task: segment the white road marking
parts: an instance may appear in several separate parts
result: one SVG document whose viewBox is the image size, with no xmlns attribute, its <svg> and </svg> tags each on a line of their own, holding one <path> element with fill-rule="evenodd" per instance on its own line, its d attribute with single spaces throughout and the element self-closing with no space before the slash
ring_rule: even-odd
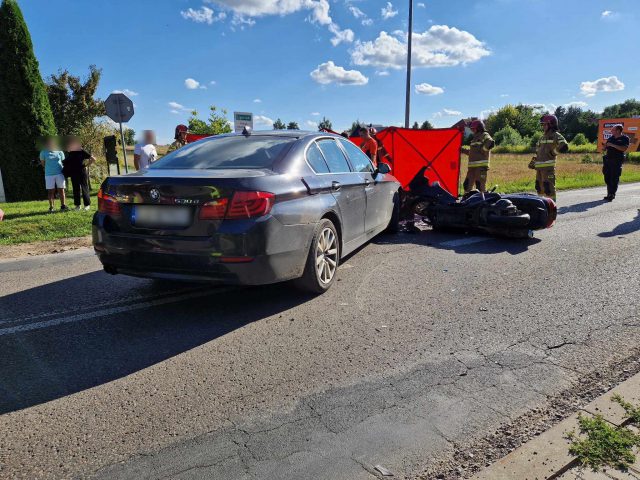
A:
<svg viewBox="0 0 640 480">
<path fill-rule="evenodd" d="M 52 310 L 42 313 L 28 315 L 21 317 L 8 317 L 0 319 L 0 325 L 5 324 L 19 323 L 30 320 L 42 319 L 47 317 L 60 316 L 69 313 L 77 312 L 79 310 L 90 310 L 95 311 L 98 309 L 120 304 L 144 301 L 148 301 L 159 298 L 164 298 L 170 295 L 175 295 L 194 292 L 194 287 L 188 287 L 166 292 L 162 292 L 145 295 L 133 295 L 126 297 L 119 298 L 91 304 L 74 308 L 67 308 L 56 310 Z M 195 291 L 199 292 L 203 290 L 199 288 Z"/>
<path fill-rule="evenodd" d="M 491 238 L 485 237 L 467 237 L 469 238 L 464 238 L 453 240 L 442 242 L 438 245 L 445 247 L 456 247 L 474 244 L 492 240 Z"/>
<path fill-rule="evenodd" d="M 72 323 L 104 316 L 111 315 L 173 303 L 211 295 L 215 295 L 228 292 L 235 289 L 231 288 L 210 291 L 201 291 L 189 293 L 181 295 L 171 296 L 155 300 L 124 306 L 108 308 L 101 310 L 63 317 L 37 322 L 24 324 L 0 329 L 0 336 L 8 335 L 46 328 L 68 323 Z"/>
</svg>

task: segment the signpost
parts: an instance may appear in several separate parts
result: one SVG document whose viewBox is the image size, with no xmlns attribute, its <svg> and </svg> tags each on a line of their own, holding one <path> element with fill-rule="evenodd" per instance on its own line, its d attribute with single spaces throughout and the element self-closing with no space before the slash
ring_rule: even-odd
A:
<svg viewBox="0 0 640 480">
<path fill-rule="evenodd" d="M 242 133 L 245 127 L 249 127 L 253 131 L 253 114 L 249 112 L 234 112 L 234 129 L 236 133 Z"/>
<path fill-rule="evenodd" d="M 115 122 L 119 123 L 120 133 L 123 151 L 125 167 L 125 172 L 128 173 L 128 166 L 126 150 L 126 146 L 124 138 L 122 123 L 128 122 L 134 116 L 134 108 L 133 103 L 127 96 L 122 93 L 112 93 L 105 101 L 105 109 L 108 117 Z"/>
</svg>

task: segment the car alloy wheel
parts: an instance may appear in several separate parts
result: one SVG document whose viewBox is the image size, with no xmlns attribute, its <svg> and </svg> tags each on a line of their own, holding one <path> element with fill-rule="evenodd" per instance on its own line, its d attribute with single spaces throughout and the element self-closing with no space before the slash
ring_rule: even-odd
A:
<svg viewBox="0 0 640 480">
<path fill-rule="evenodd" d="M 334 276 L 338 265 L 338 256 L 337 239 L 332 229 L 326 227 L 321 232 L 318 238 L 316 246 L 316 269 L 319 280 L 323 283 L 326 284 L 330 283 Z"/>
</svg>

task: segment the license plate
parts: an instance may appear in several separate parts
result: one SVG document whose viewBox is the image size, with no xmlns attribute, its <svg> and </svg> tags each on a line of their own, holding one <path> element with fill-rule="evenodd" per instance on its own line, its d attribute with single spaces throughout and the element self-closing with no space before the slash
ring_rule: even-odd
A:
<svg viewBox="0 0 640 480">
<path fill-rule="evenodd" d="M 132 224 L 137 227 L 158 228 L 178 228 L 185 227 L 191 224 L 192 216 L 192 212 L 191 207 L 155 205 L 134 205 L 132 213 Z"/>
</svg>

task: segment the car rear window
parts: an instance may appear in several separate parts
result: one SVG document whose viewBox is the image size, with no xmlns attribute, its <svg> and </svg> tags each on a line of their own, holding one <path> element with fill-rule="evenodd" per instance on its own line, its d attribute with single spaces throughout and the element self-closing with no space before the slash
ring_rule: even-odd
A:
<svg viewBox="0 0 640 480">
<path fill-rule="evenodd" d="M 148 168 L 153 169 L 255 169 L 272 168 L 276 160 L 287 151 L 290 146 L 298 139 L 294 137 L 270 136 L 222 136 L 209 138 L 187 145 L 163 157 Z"/>
</svg>

